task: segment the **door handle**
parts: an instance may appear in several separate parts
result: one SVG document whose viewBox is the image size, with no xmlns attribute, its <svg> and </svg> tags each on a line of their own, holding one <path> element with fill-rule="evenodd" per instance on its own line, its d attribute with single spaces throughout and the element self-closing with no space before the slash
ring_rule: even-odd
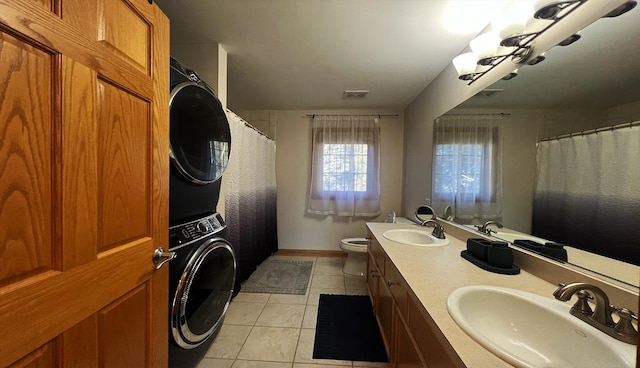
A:
<svg viewBox="0 0 640 368">
<path fill-rule="evenodd" d="M 173 259 L 177 256 L 176 252 L 165 251 L 162 247 L 158 247 L 154 252 L 152 259 L 153 263 L 156 264 L 156 269 L 160 269 L 164 264 Z"/>
</svg>

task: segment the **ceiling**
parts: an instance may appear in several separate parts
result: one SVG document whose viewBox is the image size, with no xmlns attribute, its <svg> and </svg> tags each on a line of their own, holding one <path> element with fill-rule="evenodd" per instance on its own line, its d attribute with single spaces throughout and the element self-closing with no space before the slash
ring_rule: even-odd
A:
<svg viewBox="0 0 640 368">
<path fill-rule="evenodd" d="M 171 44 L 221 44 L 228 53 L 228 105 L 234 109 L 393 108 L 404 108 L 431 82 L 490 20 L 490 16 L 510 2 L 503 0 L 465 0 L 457 1 L 471 7 L 482 5 L 489 15 L 471 9 L 472 13 L 456 11 L 450 0 L 157 0 L 158 4 L 171 20 Z M 344 90 L 369 90 L 367 99 L 343 99 Z"/>
<path fill-rule="evenodd" d="M 467 46 L 469 42 L 509 0 L 176 0 L 155 0 L 171 21 L 171 44 L 221 44 L 228 53 L 228 105 L 235 110 L 262 109 L 335 109 L 352 108 L 403 109 Z M 640 10 L 636 9 L 617 18 L 600 19 L 582 31 L 582 39 L 572 46 L 549 49 L 546 60 L 539 65 L 521 67 L 519 76 L 511 81 L 500 81 L 490 88 L 506 90 L 489 98 L 480 97 L 469 99 L 465 107 L 556 107 L 577 104 L 587 106 L 619 104 L 621 98 L 629 98 L 632 89 L 635 100 L 639 99 L 640 74 L 637 70 L 640 63 Z M 344 90 L 369 90 L 366 99 L 343 99 Z M 456 10 L 456 3 L 467 7 L 466 11 Z M 481 7 L 484 12 L 469 7 Z"/>
</svg>

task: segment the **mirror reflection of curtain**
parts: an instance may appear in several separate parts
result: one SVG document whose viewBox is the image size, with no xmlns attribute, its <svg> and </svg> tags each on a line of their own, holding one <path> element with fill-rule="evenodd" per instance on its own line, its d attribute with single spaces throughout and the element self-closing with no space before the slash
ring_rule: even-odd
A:
<svg viewBox="0 0 640 368">
<path fill-rule="evenodd" d="M 227 111 L 231 134 L 231 151 L 227 168 L 223 177 L 225 185 L 225 218 L 229 231 L 229 240 L 236 251 L 237 267 L 236 288 L 251 275 L 258 265 L 278 249 L 276 209 L 275 142 L 247 126 L 244 120 L 231 111 Z"/>
<path fill-rule="evenodd" d="M 434 126 L 434 152 L 432 194 L 432 205 L 437 211 L 444 210 L 447 206 L 451 206 L 456 223 L 477 224 L 492 220 L 502 221 L 502 130 L 500 126 L 501 115 L 453 115 L 440 117 Z"/>
<path fill-rule="evenodd" d="M 533 215 L 532 235 L 566 244 L 598 254 L 638 265 L 640 265 L 640 126 L 629 127 L 595 133 L 539 142 L 537 156 L 538 166 Z"/>
<path fill-rule="evenodd" d="M 312 156 L 311 175 L 308 206 L 308 213 L 322 215 L 355 216 L 371 217 L 380 215 L 380 134 L 374 116 L 339 116 L 317 115 L 313 118 L 312 141 Z"/>
</svg>

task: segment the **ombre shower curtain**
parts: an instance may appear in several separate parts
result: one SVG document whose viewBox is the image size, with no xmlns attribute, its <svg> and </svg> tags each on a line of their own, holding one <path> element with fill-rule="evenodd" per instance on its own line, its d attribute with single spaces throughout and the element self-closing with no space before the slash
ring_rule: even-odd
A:
<svg viewBox="0 0 640 368">
<path fill-rule="evenodd" d="M 590 134 L 543 141 L 538 144 L 537 163 L 538 167 L 532 229 L 533 235 L 634 264 L 640 265 L 640 126 L 625 124 L 623 128 L 600 131 Z"/>
<path fill-rule="evenodd" d="M 231 111 L 227 110 L 227 114 L 231 131 L 231 152 L 228 166 L 224 176 L 225 194 L 225 218 L 229 231 L 229 240 L 236 251 L 237 269 L 236 288 L 251 275 L 258 265 L 277 250 L 276 191 L 275 160 L 275 142 L 246 124 L 244 120 Z"/>
</svg>

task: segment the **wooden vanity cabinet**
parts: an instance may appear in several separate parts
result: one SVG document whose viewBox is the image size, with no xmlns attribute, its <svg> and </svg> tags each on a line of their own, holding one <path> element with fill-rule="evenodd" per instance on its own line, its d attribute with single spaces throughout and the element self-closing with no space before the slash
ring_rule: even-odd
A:
<svg viewBox="0 0 640 368">
<path fill-rule="evenodd" d="M 442 342 L 446 340 L 424 308 L 414 295 L 399 271 L 387 256 L 377 239 L 369 232 L 369 241 L 367 269 L 367 281 L 375 315 L 384 341 L 391 368 L 438 367 L 464 367 L 462 361 L 456 356 L 451 347 L 447 349 Z"/>
</svg>

